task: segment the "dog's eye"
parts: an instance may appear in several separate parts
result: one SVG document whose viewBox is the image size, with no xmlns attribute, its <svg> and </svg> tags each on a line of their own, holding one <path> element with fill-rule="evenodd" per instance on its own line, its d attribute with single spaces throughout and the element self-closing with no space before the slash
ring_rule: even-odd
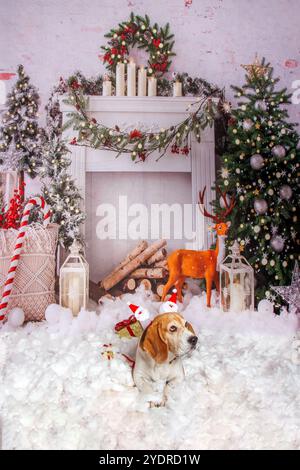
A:
<svg viewBox="0 0 300 470">
<path fill-rule="evenodd" d="M 169 332 L 173 332 L 177 331 L 177 327 L 174 325 L 172 325 L 169 330 L 171 331 Z"/>
</svg>

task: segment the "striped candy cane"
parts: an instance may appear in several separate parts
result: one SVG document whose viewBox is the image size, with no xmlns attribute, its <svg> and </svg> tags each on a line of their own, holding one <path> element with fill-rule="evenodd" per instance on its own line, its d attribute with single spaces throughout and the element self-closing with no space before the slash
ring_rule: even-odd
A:
<svg viewBox="0 0 300 470">
<path fill-rule="evenodd" d="M 51 213 L 49 207 L 45 202 L 45 200 L 41 197 L 34 197 L 29 200 L 24 209 L 23 215 L 21 221 L 18 235 L 17 240 L 11 260 L 6 281 L 4 287 L 0 305 L 0 323 L 4 320 L 7 313 L 7 308 L 16 272 L 20 257 L 25 236 L 28 226 L 28 222 L 29 216 L 31 211 L 34 206 L 39 206 L 43 213 L 43 219 L 44 227 L 46 227 L 50 221 Z"/>
</svg>

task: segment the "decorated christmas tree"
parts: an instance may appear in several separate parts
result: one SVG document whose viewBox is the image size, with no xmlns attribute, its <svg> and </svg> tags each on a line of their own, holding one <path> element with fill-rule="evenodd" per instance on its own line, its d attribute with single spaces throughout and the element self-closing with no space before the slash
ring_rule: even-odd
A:
<svg viewBox="0 0 300 470">
<path fill-rule="evenodd" d="M 2 123 L 0 130 L 0 165 L 5 169 L 11 169 L 16 170 L 22 174 L 26 173 L 33 178 L 37 175 L 38 169 L 41 163 L 41 149 L 40 132 L 37 120 L 39 103 L 39 96 L 36 88 L 30 82 L 29 76 L 25 72 L 23 66 L 19 64 L 18 71 L 18 78 L 14 87 L 7 97 L 7 107 L 3 114 Z"/>
<path fill-rule="evenodd" d="M 285 89 L 275 90 L 279 79 L 273 77 L 273 70 L 268 63 L 255 61 L 253 64 L 244 66 L 247 72 L 246 82 L 241 88 L 233 87 L 238 103 L 237 109 L 233 110 L 228 129 L 229 140 L 227 153 L 222 157 L 222 165 L 219 186 L 237 200 L 231 216 L 232 225 L 229 236 L 229 244 L 236 238 L 239 242 L 243 253 L 255 270 L 256 288 L 256 301 L 266 297 L 279 306 L 280 299 L 275 297 L 270 289 L 270 285 L 286 285 L 290 283 L 295 261 L 299 256 L 299 221 L 297 217 L 300 196 L 299 179 L 299 136 L 295 130 L 295 124 L 288 123 L 288 114 L 286 105 L 290 103 L 290 97 Z M 221 197 L 216 203 L 217 207 L 223 206 Z"/>
<path fill-rule="evenodd" d="M 53 214 L 52 218 L 52 222 L 60 225 L 59 234 L 60 243 L 66 248 L 70 246 L 74 240 L 82 242 L 80 231 L 80 225 L 83 221 L 85 217 L 80 208 L 81 197 L 75 184 L 68 174 L 68 169 L 71 163 L 68 155 L 69 151 L 62 137 L 62 115 L 59 104 L 54 92 L 50 98 L 46 110 L 46 127 L 44 133 L 44 145 L 43 149 L 44 161 L 41 170 L 41 176 L 43 179 L 42 193 L 46 201 L 50 206 Z"/>
</svg>

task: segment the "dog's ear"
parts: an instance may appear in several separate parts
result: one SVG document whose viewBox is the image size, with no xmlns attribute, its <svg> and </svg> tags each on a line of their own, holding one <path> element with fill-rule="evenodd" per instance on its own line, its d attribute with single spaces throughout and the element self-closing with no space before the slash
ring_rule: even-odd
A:
<svg viewBox="0 0 300 470">
<path fill-rule="evenodd" d="M 147 328 L 142 335 L 140 343 L 140 347 L 145 351 L 158 363 L 162 363 L 166 361 L 168 357 L 168 344 L 164 336 L 162 320 L 158 319 L 152 322 Z"/>
<path fill-rule="evenodd" d="M 195 332 L 191 324 L 190 323 L 186 321 L 185 326 L 194 336 L 195 334 Z"/>
</svg>

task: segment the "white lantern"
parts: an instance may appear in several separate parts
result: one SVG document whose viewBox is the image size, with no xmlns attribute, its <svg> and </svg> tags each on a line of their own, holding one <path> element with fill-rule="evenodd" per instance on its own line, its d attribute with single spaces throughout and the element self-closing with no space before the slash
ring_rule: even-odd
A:
<svg viewBox="0 0 300 470">
<path fill-rule="evenodd" d="M 77 316 L 81 309 L 87 307 L 89 292 L 89 269 L 88 264 L 84 258 L 79 253 L 80 248 L 79 244 L 75 240 L 70 249 L 70 253 L 63 264 L 60 270 L 60 289 L 59 302 L 62 307 L 70 308 L 72 311 L 74 316 Z"/>
<path fill-rule="evenodd" d="M 254 310 L 254 273 L 253 269 L 245 258 L 241 256 L 238 242 L 236 240 L 230 249 L 231 253 L 224 260 L 220 265 L 220 307 L 223 312 L 239 312 L 247 309 Z"/>
</svg>

